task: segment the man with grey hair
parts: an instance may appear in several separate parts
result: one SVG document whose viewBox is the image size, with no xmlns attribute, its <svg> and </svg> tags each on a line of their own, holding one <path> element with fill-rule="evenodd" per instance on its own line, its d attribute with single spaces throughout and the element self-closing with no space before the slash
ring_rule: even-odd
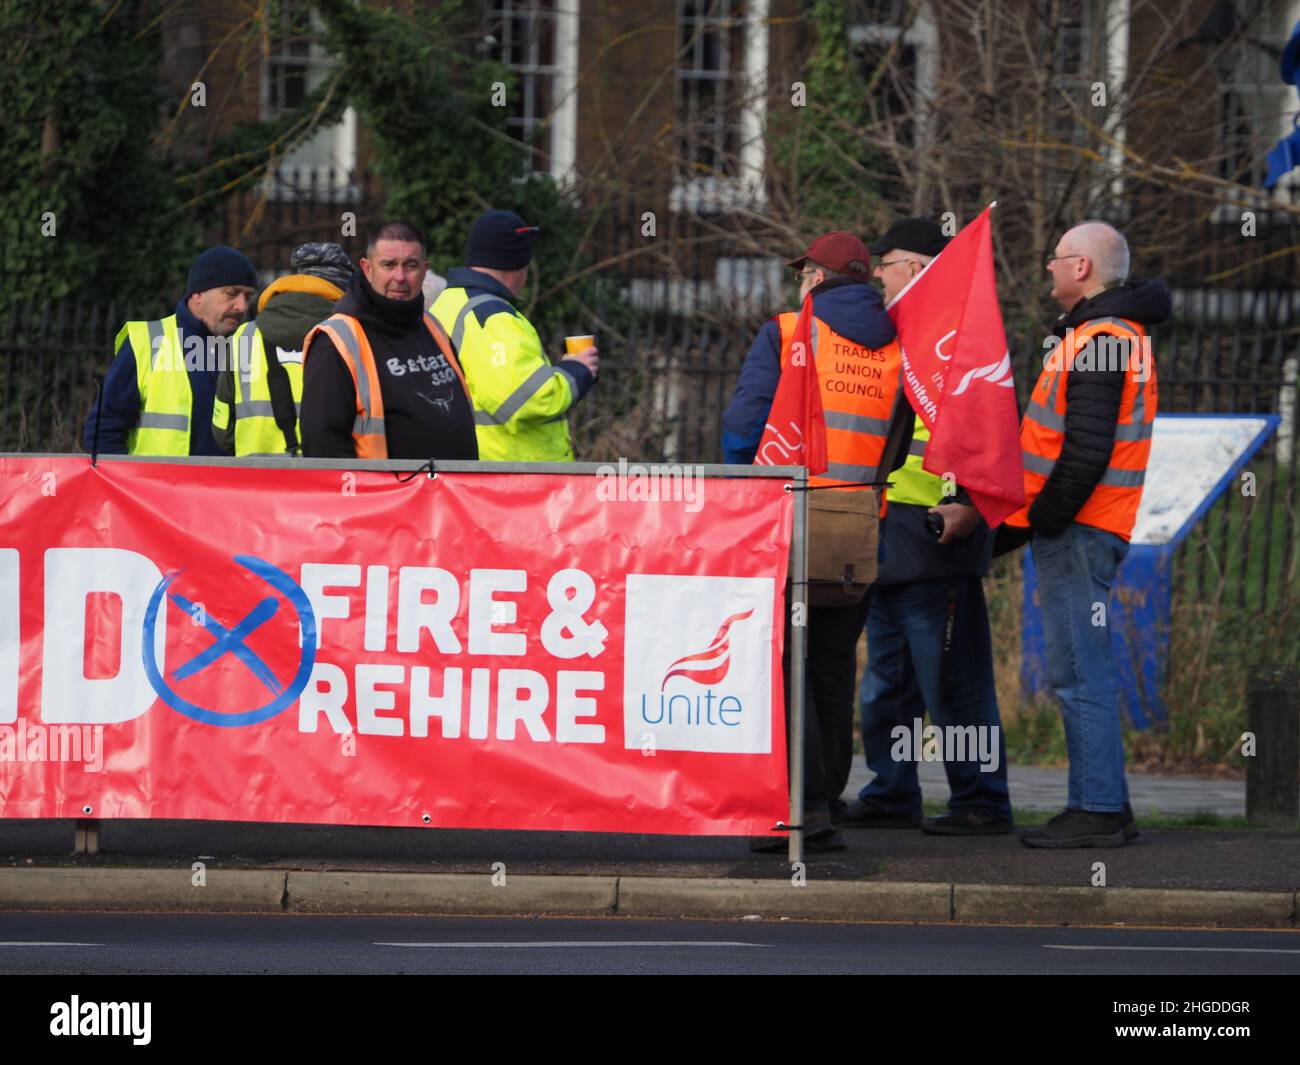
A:
<svg viewBox="0 0 1300 1065">
<path fill-rule="evenodd" d="M 879 561 L 866 615 L 867 661 L 860 688 L 863 750 L 868 766 L 876 774 L 843 813 L 843 825 L 866 828 L 916 828 L 931 834 L 966 836 L 1009 834 L 1014 828 L 1008 789 L 1005 747 L 997 700 L 988 615 L 982 585 L 993 547 L 991 534 L 964 490 L 951 495 L 942 479 L 922 468 L 930 433 L 901 390 L 901 400 L 892 417 L 913 422 L 912 442 L 904 465 L 890 475 L 887 514 L 881 519 Z M 985 736 L 997 755 L 981 763 L 974 749 L 944 759 L 950 794 L 948 813 L 924 819 L 917 762 L 909 755 L 899 756 L 898 729 L 908 736 L 929 710 L 932 723 L 950 735 Z M 939 225 L 928 218 L 896 220 L 869 250 L 888 305 L 949 243 Z"/>
<path fill-rule="evenodd" d="M 1069 760 L 1068 806 L 1044 827 L 1021 834 L 1024 845 L 1049 848 L 1121 846 L 1138 835 L 1129 802 L 1107 613 L 1112 582 L 1128 547 L 1143 488 L 1157 403 L 1156 379 L 1147 328 L 1169 319 L 1171 296 L 1163 281 L 1128 282 L 1129 252 L 1124 236 L 1108 223 L 1089 220 L 1066 231 L 1045 263 L 1052 280 L 1051 296 L 1063 310 L 1045 341 L 1044 365 L 1020 427 L 1026 503 L 999 531 L 999 548 L 1031 539 L 1040 592 L 1049 679 L 1061 703 Z"/>
</svg>

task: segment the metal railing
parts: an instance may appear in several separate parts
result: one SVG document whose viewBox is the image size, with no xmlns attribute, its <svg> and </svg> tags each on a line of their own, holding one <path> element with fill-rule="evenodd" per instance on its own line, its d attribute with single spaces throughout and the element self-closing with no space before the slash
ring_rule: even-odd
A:
<svg viewBox="0 0 1300 1065">
<path fill-rule="evenodd" d="M 1209 596 L 1227 566 L 1232 572 L 1228 593 L 1237 604 L 1267 608 L 1300 593 L 1300 544 L 1295 533 L 1300 504 L 1300 428 L 1297 424 L 1297 361 L 1300 356 L 1300 317 L 1288 293 L 1239 293 L 1230 309 L 1210 293 L 1193 293 L 1182 301 L 1175 321 L 1153 332 L 1162 412 L 1275 413 L 1283 416 L 1279 432 L 1252 461 L 1255 495 L 1230 491 L 1203 522 L 1203 538 L 1191 537 L 1180 551 L 1180 590 Z M 761 316 L 736 317 L 727 325 L 712 325 L 675 314 L 639 312 L 624 337 L 602 339 L 601 381 L 573 415 L 578 457 L 591 461 L 630 460 L 704 463 L 721 461 L 721 421 Z M 66 302 L 15 306 L 0 327 L 0 451 L 79 451 L 81 430 L 94 399 L 97 381 L 111 362 L 115 333 L 128 318 L 152 317 L 170 308 L 121 308 L 111 304 Z M 1041 335 L 1012 340 L 1022 404 L 1037 377 L 1043 351 Z"/>
</svg>

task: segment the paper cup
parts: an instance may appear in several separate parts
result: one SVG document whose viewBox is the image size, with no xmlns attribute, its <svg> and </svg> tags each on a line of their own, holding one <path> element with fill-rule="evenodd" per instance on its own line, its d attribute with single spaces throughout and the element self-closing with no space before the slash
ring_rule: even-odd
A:
<svg viewBox="0 0 1300 1065">
<path fill-rule="evenodd" d="M 567 355 L 574 355 L 586 349 L 594 346 L 594 334 L 582 335 L 566 336 L 565 341 L 565 350 Z"/>
</svg>

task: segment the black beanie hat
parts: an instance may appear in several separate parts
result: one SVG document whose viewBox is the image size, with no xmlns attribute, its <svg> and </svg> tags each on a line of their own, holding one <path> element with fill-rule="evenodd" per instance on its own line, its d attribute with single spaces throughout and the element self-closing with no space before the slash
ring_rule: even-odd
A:
<svg viewBox="0 0 1300 1065">
<path fill-rule="evenodd" d="M 240 285 L 256 288 L 259 282 L 253 264 L 244 253 L 225 245 L 216 245 L 199 254 L 191 265 L 185 297 L 214 288 L 229 285 Z"/>
<path fill-rule="evenodd" d="M 471 228 L 466 249 L 466 265 L 470 267 L 479 266 L 502 270 L 516 270 L 528 265 L 533 257 L 533 240 L 540 227 L 528 225 L 514 212 L 503 210 L 489 210 L 476 219 Z"/>
</svg>

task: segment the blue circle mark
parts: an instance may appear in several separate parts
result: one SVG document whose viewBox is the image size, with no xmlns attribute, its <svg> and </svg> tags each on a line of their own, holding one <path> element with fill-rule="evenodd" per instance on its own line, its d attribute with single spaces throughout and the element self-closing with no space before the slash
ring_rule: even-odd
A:
<svg viewBox="0 0 1300 1065">
<path fill-rule="evenodd" d="M 270 585 L 292 605 L 298 617 L 301 632 L 302 650 L 299 666 L 291 684 L 270 702 L 242 713 L 226 713 L 201 707 L 185 699 L 170 688 L 158 667 L 154 643 L 159 611 L 168 587 L 179 576 L 181 571 L 170 572 L 159 582 L 152 595 L 144 617 L 142 655 L 145 672 L 157 695 L 171 708 L 201 723 L 229 727 L 238 727 L 257 724 L 276 716 L 298 698 L 310 678 L 316 655 L 316 621 L 311 603 L 302 587 L 281 569 L 266 561 L 250 555 L 236 555 L 233 560 Z"/>
</svg>

